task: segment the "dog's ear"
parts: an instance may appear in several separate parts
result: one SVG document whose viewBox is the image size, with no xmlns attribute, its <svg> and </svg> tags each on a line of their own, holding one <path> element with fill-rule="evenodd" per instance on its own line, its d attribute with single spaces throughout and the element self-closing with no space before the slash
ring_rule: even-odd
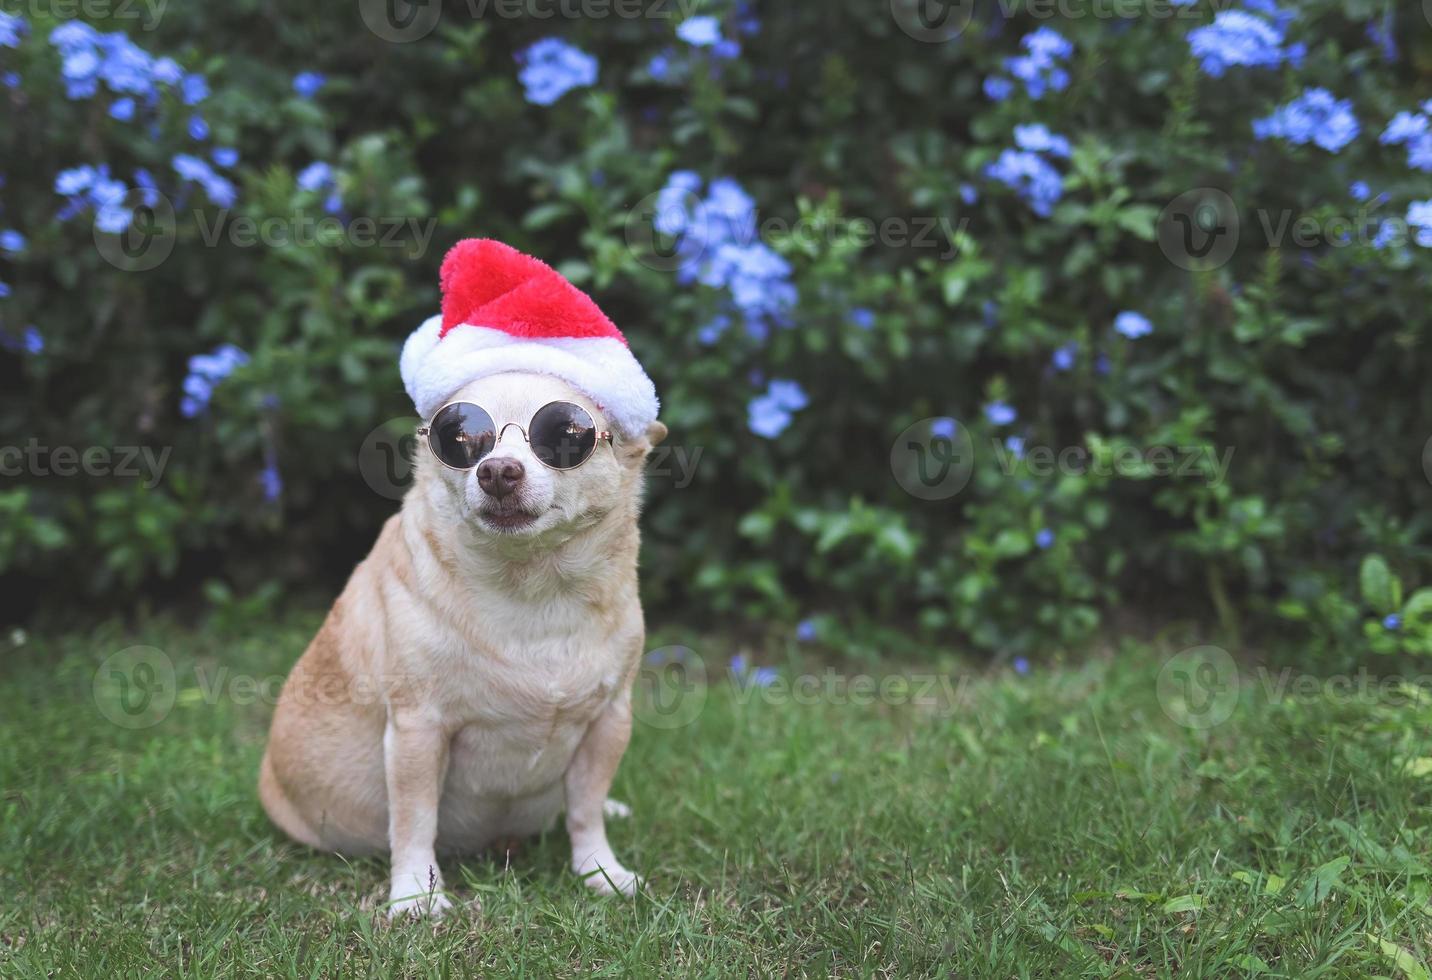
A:
<svg viewBox="0 0 1432 980">
<path fill-rule="evenodd" d="M 664 440 L 668 434 L 668 428 L 659 421 L 652 421 L 644 434 L 636 438 L 619 442 L 617 446 L 622 463 L 628 467 L 639 468 L 653 448 Z"/>
</svg>

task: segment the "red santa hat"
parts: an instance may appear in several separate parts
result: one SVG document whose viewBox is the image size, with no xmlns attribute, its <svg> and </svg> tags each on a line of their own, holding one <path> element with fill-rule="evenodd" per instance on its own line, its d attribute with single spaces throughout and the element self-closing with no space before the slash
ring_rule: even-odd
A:
<svg viewBox="0 0 1432 980">
<path fill-rule="evenodd" d="M 659 405 L 653 385 L 628 347 L 623 335 L 592 299 L 543 262 L 494 240 L 472 239 L 461 241 L 449 251 L 441 267 L 442 313 L 426 321 L 406 341 L 400 359 L 401 377 L 420 415 L 426 420 L 471 381 L 505 372 L 539 373 L 563 379 L 595 402 L 617 433 L 628 438 L 639 438 L 656 418 Z"/>
</svg>

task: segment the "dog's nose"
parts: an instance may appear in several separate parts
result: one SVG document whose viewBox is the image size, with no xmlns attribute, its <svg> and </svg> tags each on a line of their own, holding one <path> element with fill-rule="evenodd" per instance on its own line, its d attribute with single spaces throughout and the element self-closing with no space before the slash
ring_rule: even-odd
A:
<svg viewBox="0 0 1432 980">
<path fill-rule="evenodd" d="M 512 458 L 493 458 L 489 457 L 481 462 L 477 468 L 477 476 L 479 484 L 483 491 L 492 496 L 499 499 L 508 495 L 518 486 L 525 474 L 525 470 L 521 462 Z"/>
</svg>

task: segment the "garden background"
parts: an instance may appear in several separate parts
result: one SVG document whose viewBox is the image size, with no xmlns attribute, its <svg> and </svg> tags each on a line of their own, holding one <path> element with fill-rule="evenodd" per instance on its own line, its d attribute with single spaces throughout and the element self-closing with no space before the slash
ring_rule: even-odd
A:
<svg viewBox="0 0 1432 980">
<path fill-rule="evenodd" d="M 1358 590 L 1359 565 L 1377 553 L 1411 585 L 1425 582 L 1432 405 L 1424 294 L 1429 269 L 1432 29 L 1419 5 L 1347 0 L 1296 3 L 837 3 L 771 8 L 662 2 L 354 4 L 280 10 L 270 3 L 145 5 L 133 0 L 91 24 L 45 7 L 7 15 L 0 32 L 2 128 L 0 442 L 11 449 L 1 496 L 0 580 L 17 622 L 49 609 L 125 610 L 193 595 L 255 597 L 269 583 L 329 596 L 365 551 L 398 494 L 363 467 L 411 449 L 411 411 L 396 374 L 399 342 L 437 306 L 436 266 L 459 237 L 496 237 L 550 260 L 608 309 L 657 383 L 674 441 L 653 474 L 644 561 L 649 605 L 696 622 L 785 629 L 874 656 L 910 644 L 1033 657 L 1084 646 L 1115 609 L 1216 618 L 1227 633 L 1272 633 L 1329 647 L 1364 644 L 1364 624 L 1405 610 Z M 158 479 L 49 465 L 58 447 L 150 450 Z M 927 490 L 911 472 L 953 456 L 968 485 Z"/>
<path fill-rule="evenodd" d="M 1432 4 L 1383 0 L 838 0 L 778 3 L 687 0 L 0 1 L 0 700 L 0 882 L 24 899 L 0 914 L 0 962 L 41 972 L 53 966 L 301 974 L 405 962 L 411 971 L 514 967 L 505 937 L 551 958 L 536 973 L 596 964 L 654 972 L 675 949 L 715 975 L 788 969 L 1045 975 L 1424 970 L 1432 920 L 1426 699 L 1388 703 L 1432 651 L 1432 326 Z M 671 438 L 650 463 L 642 587 L 658 663 L 704 652 L 712 700 L 682 728 L 637 738 L 616 789 L 636 805 L 635 867 L 686 890 L 621 912 L 560 890 L 560 845 L 543 842 L 530 877 L 454 876 L 487 902 L 490 930 L 440 933 L 437 946 L 371 933 L 355 897 L 381 889 L 382 866 L 303 856 L 276 838 L 251 795 L 269 707 L 211 694 L 215 668 L 281 678 L 403 494 L 416 424 L 396 367 L 401 341 L 438 307 L 437 266 L 463 237 L 496 237 L 554 264 L 609 312 L 656 383 Z M 978 680 L 935 716 L 847 703 L 779 708 L 746 693 L 827 664 L 873 673 L 916 665 Z M 106 713 L 100 665 L 137 643 L 160 650 L 181 681 L 175 713 L 139 731 Z M 1373 673 L 1370 698 L 1236 684 L 1261 664 Z M 1208 665 L 1235 690 L 1216 724 L 1188 724 L 1186 684 Z M 1211 644 L 1178 675 L 1167 657 Z"/>
</svg>

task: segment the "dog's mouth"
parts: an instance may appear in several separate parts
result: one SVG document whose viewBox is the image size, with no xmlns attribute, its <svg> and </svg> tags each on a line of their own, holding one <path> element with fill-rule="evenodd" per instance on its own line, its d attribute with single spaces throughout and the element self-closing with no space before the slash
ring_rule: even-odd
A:
<svg viewBox="0 0 1432 980">
<path fill-rule="evenodd" d="M 541 516 L 514 506 L 495 505 L 481 508 L 477 514 L 479 520 L 487 527 L 503 533 L 514 533 L 529 529 L 538 522 Z"/>
</svg>

